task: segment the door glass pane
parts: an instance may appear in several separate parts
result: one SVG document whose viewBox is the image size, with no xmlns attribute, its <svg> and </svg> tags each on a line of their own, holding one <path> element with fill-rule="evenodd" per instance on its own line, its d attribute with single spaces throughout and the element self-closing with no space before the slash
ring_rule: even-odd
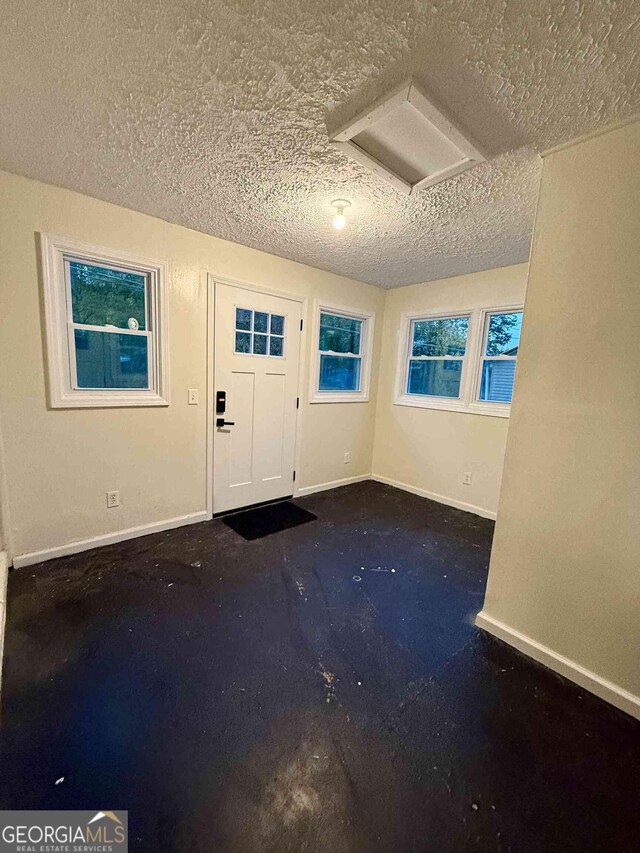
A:
<svg viewBox="0 0 640 853">
<path fill-rule="evenodd" d="M 460 317 L 429 320 L 413 320 L 412 356 L 461 356 L 465 354 L 469 317 Z"/>
<path fill-rule="evenodd" d="M 270 339 L 270 348 L 269 352 L 271 356 L 283 356 L 283 337 L 276 337 L 272 336 Z"/>
<path fill-rule="evenodd" d="M 250 331 L 251 327 L 251 323 L 252 311 L 247 309 L 240 308 L 236 308 L 236 329 Z"/>
<path fill-rule="evenodd" d="M 70 260 L 69 267 L 71 289 L 73 321 L 79 324 L 146 329 L 146 275 L 119 271 L 93 264 Z"/>
<path fill-rule="evenodd" d="M 489 320 L 487 342 L 486 355 L 491 356 L 505 355 L 516 356 L 518 352 L 523 312 L 511 312 L 490 315 Z"/>
<path fill-rule="evenodd" d="M 360 372 L 361 358 L 321 355 L 319 386 L 319 391 L 358 391 L 360 387 Z"/>
<path fill-rule="evenodd" d="M 328 352 L 360 354 L 361 332 L 363 321 L 359 319 L 324 313 L 320 313 L 320 322 L 319 349 L 324 352 Z"/>
<path fill-rule="evenodd" d="M 278 315 L 271 315 L 271 326 L 270 330 L 272 334 L 282 336 L 284 333 L 284 316 Z"/>
<path fill-rule="evenodd" d="M 76 354 L 77 384 L 79 388 L 149 388 L 148 363 L 148 336 L 122 334 L 75 329 L 74 333 Z"/>
<path fill-rule="evenodd" d="M 437 360 L 416 361 L 411 360 L 409 366 L 409 373 L 407 390 L 409 394 L 455 398 L 460 397 L 460 386 L 462 367 L 462 360 Z"/>
<path fill-rule="evenodd" d="M 496 402 L 510 403 L 512 399 L 516 365 L 516 359 L 510 360 L 485 360 L 483 365 L 480 394 L 480 400 Z"/>
<path fill-rule="evenodd" d="M 253 341 L 253 353 L 259 355 L 266 355 L 267 351 L 267 335 L 258 334 L 254 334 Z"/>
<path fill-rule="evenodd" d="M 235 353 L 251 353 L 251 334 L 244 332 L 236 332 L 235 337 Z"/>
<path fill-rule="evenodd" d="M 271 315 L 266 312 L 258 312 L 243 308 L 236 308 L 235 353 L 262 355 L 283 356 L 284 342 L 284 329 L 285 317 L 281 315 Z"/>
<path fill-rule="evenodd" d="M 254 331 L 265 333 L 269 332 L 269 314 L 262 312 L 255 311 L 254 314 Z"/>
</svg>

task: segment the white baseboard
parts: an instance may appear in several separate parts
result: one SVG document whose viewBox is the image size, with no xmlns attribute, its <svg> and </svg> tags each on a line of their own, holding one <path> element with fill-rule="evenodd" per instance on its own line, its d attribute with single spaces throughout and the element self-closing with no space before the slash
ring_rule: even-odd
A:
<svg viewBox="0 0 640 853">
<path fill-rule="evenodd" d="M 611 682 L 527 636 L 481 611 L 476 617 L 475 624 L 489 633 L 512 646 L 545 666 L 634 717 L 640 720 L 640 697 Z"/>
<path fill-rule="evenodd" d="M 335 488 L 342 486 L 365 481 L 372 479 L 371 474 L 365 474 L 314 485 L 301 488 L 296 491 L 295 496 L 303 496 Z"/>
<path fill-rule="evenodd" d="M 4 639 L 6 616 L 7 586 L 8 580 L 8 561 L 6 551 L 0 551 L 0 685 L 1 687 L 3 657 Z"/>
<path fill-rule="evenodd" d="M 491 510 L 445 496 L 383 476 L 375 473 L 371 475 L 371 479 L 440 503 L 490 519 L 495 520 L 497 515 L 495 511 Z"/>
<path fill-rule="evenodd" d="M 21 554 L 14 557 L 13 564 L 16 569 L 44 561 L 81 552 L 95 548 L 116 543 L 134 538 L 164 531 L 204 521 L 211 517 L 206 511 L 199 512 L 122 530 L 82 540 L 75 541 L 59 546 L 39 551 Z"/>
</svg>

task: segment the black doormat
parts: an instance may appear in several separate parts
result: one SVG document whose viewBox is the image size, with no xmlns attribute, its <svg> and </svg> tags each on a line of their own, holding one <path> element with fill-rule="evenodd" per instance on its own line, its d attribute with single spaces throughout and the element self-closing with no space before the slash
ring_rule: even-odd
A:
<svg viewBox="0 0 640 853">
<path fill-rule="evenodd" d="M 317 516 L 289 501 L 285 501 L 251 509 L 221 518 L 224 523 L 248 541 L 252 541 L 317 519 Z"/>
</svg>

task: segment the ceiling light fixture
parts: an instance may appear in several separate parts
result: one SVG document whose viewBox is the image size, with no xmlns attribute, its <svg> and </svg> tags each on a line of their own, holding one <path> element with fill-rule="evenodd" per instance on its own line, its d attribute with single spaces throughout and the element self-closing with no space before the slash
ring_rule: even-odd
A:
<svg viewBox="0 0 640 853">
<path fill-rule="evenodd" d="M 331 202 L 331 206 L 336 210 L 336 212 L 333 218 L 333 224 L 336 229 L 340 230 L 344 228 L 347 222 L 346 217 L 344 213 L 345 209 L 351 206 L 350 201 L 343 199 L 336 199 Z"/>
</svg>

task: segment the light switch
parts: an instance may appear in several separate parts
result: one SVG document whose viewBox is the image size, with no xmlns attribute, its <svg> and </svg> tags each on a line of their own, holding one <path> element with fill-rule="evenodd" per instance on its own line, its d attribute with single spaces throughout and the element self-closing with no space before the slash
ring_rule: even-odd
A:
<svg viewBox="0 0 640 853">
<path fill-rule="evenodd" d="M 199 402 L 199 394 L 198 389 L 188 389 L 188 405 L 197 405 Z"/>
</svg>

